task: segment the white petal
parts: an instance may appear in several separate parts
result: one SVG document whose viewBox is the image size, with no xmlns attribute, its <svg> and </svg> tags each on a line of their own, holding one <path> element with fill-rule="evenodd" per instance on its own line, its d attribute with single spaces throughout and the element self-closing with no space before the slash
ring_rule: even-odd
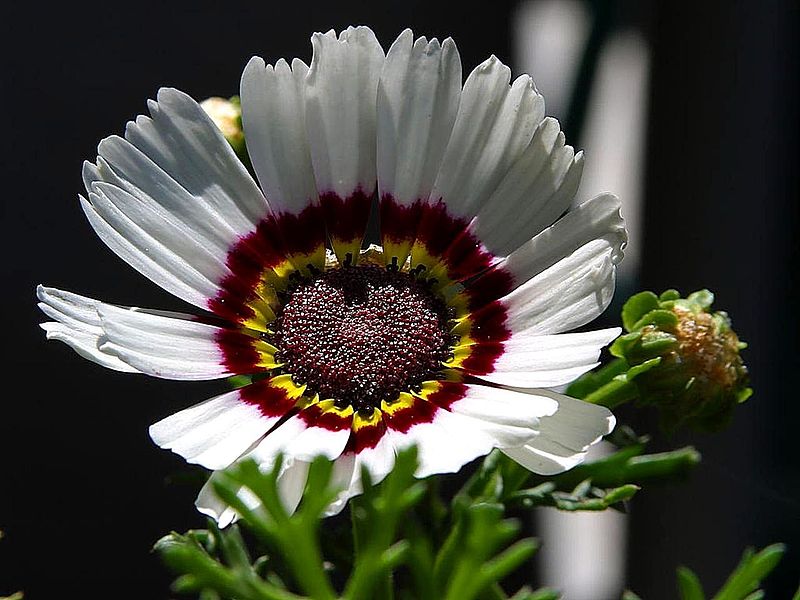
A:
<svg viewBox="0 0 800 600">
<path fill-rule="evenodd" d="M 616 419 L 609 409 L 548 390 L 536 390 L 536 393 L 550 397 L 558 402 L 558 409 L 553 415 L 543 418 L 540 424 L 541 438 L 557 443 L 576 452 L 583 452 L 613 430 L 616 423 Z M 549 451 L 553 451 L 552 445 L 544 447 Z"/>
<path fill-rule="evenodd" d="M 457 113 L 461 87 L 461 62 L 454 42 L 449 37 L 441 45 L 434 39 L 429 42 L 423 37 L 414 41 L 412 30 L 405 30 L 389 49 L 378 87 L 377 108 L 377 145 L 378 179 L 380 196 L 391 195 L 399 204 L 409 204 L 417 200 L 427 200 L 438 172 Z"/>
<path fill-rule="evenodd" d="M 603 312 L 612 299 L 615 281 L 614 257 L 618 252 L 616 245 L 604 239 L 597 239 L 584 245 L 549 268 L 540 273 L 500 300 L 508 308 L 506 326 L 514 333 L 525 331 L 530 335 L 557 333 L 574 329 L 589 322 Z"/>
<path fill-rule="evenodd" d="M 193 316 L 155 314 L 134 308 L 128 309 L 99 303 L 97 308 L 106 338 L 100 347 L 102 351 L 114 355 L 143 372 L 153 376 L 173 379 L 200 380 L 220 378 L 230 374 L 216 340 L 222 328 L 191 320 Z"/>
<path fill-rule="evenodd" d="M 192 212 L 192 204 L 183 203 L 183 210 L 174 210 L 145 197 L 141 194 L 135 195 L 114 184 L 105 182 L 92 182 L 89 197 L 95 211 L 124 238 L 139 248 L 141 252 L 157 260 L 160 253 L 170 255 L 168 259 L 184 266 L 187 273 L 197 273 L 212 283 L 220 282 L 230 272 L 226 264 L 227 250 L 239 236 L 237 234 L 221 237 L 201 231 L 201 226 L 193 222 L 198 215 L 187 220 L 181 212 Z M 104 171 L 104 162 L 99 158 L 100 172 Z M 163 204 L 169 196 L 165 193 L 160 200 Z"/>
<path fill-rule="evenodd" d="M 72 293 L 39 285 L 37 289 L 37 295 L 40 301 L 39 308 L 49 317 L 56 321 L 43 323 L 40 326 L 45 330 L 47 339 L 62 341 L 74 349 L 79 355 L 100 365 L 118 371 L 135 373 L 140 372 L 113 355 L 101 351 L 99 347 L 104 334 L 96 308 L 101 302 Z"/>
<path fill-rule="evenodd" d="M 419 464 L 415 475 L 420 478 L 439 473 L 457 472 L 462 466 L 480 456 L 488 454 L 496 445 L 492 437 L 483 431 L 475 420 L 440 408 L 431 422 L 417 423 L 405 432 L 387 429 L 386 435 L 390 436 L 393 445 L 399 451 L 413 445 L 417 446 Z"/>
<path fill-rule="evenodd" d="M 290 68 L 286 61 L 280 59 L 274 66 L 268 65 L 258 56 L 249 61 L 242 75 L 241 87 L 242 120 L 247 142 L 248 153 L 262 188 L 273 210 L 277 213 L 288 212 L 296 215 L 318 199 L 305 125 L 304 94 L 304 80 L 309 68 L 297 58 Z"/>
<path fill-rule="evenodd" d="M 60 341 L 70 346 L 80 356 L 107 368 L 121 372 L 138 373 L 139 371 L 123 362 L 115 356 L 106 354 L 98 349 L 98 337 L 91 334 L 72 329 L 70 326 L 55 322 L 47 322 L 39 325 L 45 330 L 47 339 Z"/>
<path fill-rule="evenodd" d="M 299 460 L 311 461 L 316 457 L 321 455 L 333 460 L 341 455 L 350 436 L 351 430 L 347 428 L 334 431 L 321 427 L 311 425 L 301 432 L 290 442 L 286 446 L 285 451 L 287 455 Z M 299 415 L 291 419 L 301 419 Z"/>
<path fill-rule="evenodd" d="M 298 460 L 287 459 L 278 478 L 277 484 L 279 497 L 282 501 L 284 507 L 289 513 L 293 513 L 301 501 L 307 480 L 310 463 Z"/>
<path fill-rule="evenodd" d="M 363 492 L 356 456 L 352 453 L 348 453 L 340 456 L 333 462 L 330 485 L 341 490 L 334 500 L 325 510 L 324 516 L 333 516 L 341 512 L 346 505 L 349 499 Z"/>
<path fill-rule="evenodd" d="M 516 447 L 528 442 L 539 434 L 540 419 L 555 412 L 558 406 L 556 402 L 547 396 L 481 385 L 468 384 L 463 387 L 462 397 L 450 403 L 447 408 L 451 413 L 464 419 L 468 427 L 476 429 L 492 440 L 492 447 Z"/>
<path fill-rule="evenodd" d="M 620 327 L 596 331 L 538 336 L 539 335 L 526 335 L 524 331 L 519 334 L 512 335 L 511 339 L 503 343 L 504 351 L 493 364 L 491 373 L 478 375 L 481 379 L 502 385 L 527 388 L 556 386 L 568 383 L 596 366 L 603 347 L 620 335 L 621 331 Z"/>
<path fill-rule="evenodd" d="M 152 117 L 140 116 L 126 127 L 125 140 L 113 135 L 99 143 L 97 165 L 85 164 L 83 175 L 90 203 L 82 199 L 84 211 L 101 239 L 125 261 L 166 290 L 195 305 L 205 308 L 208 299 L 216 296 L 218 283 L 229 273 L 225 261 L 229 248 L 241 237 L 253 231 L 270 210 L 263 195 L 211 120 L 194 100 L 175 89 L 161 89 L 157 101 L 148 103 Z"/>
<path fill-rule="evenodd" d="M 284 507 L 290 514 L 295 511 L 301 499 L 306 484 L 309 464 L 302 461 L 285 460 L 277 481 L 278 493 Z M 195 505 L 199 512 L 215 519 L 221 529 L 236 521 L 240 516 L 214 493 L 212 482 L 216 473 L 215 472 L 201 489 L 196 500 Z M 260 501 L 248 488 L 240 488 L 237 493 L 238 497 L 252 510 L 262 505 Z"/>
<path fill-rule="evenodd" d="M 167 291 L 196 306 L 205 308 L 209 298 L 215 297 L 219 291 L 218 285 L 193 268 L 186 260 L 175 254 L 144 232 L 132 221 L 118 211 L 104 193 L 90 194 L 91 202 L 82 197 L 80 199 L 82 208 L 94 230 L 107 246 L 130 265 Z M 123 195 L 125 191 L 119 190 L 116 194 Z"/>
<path fill-rule="evenodd" d="M 471 219 L 488 199 L 510 167 L 528 145 L 536 128 L 544 116 L 544 103 L 528 76 L 521 76 L 509 87 L 510 69 L 493 56 L 469 74 L 462 91 L 460 104 L 453 131 L 431 197 L 434 202 L 441 198 L 457 216 Z"/>
<path fill-rule="evenodd" d="M 199 464 L 210 469 L 223 469 L 235 461 L 268 431 L 281 417 L 264 415 L 258 406 L 244 401 L 239 390 L 234 390 L 174 414 L 150 426 L 149 433 L 154 442 L 161 447 L 175 452 L 191 463 Z"/>
<path fill-rule="evenodd" d="M 360 471 L 362 465 L 367 468 L 371 476 L 373 484 L 376 484 L 383 480 L 386 476 L 394 467 L 396 456 L 396 451 L 390 436 L 383 435 L 378 442 L 373 448 L 365 448 L 356 454 L 356 463 L 355 474 L 360 477 Z"/>
<path fill-rule="evenodd" d="M 558 408 L 558 403 L 548 396 L 523 393 L 504 389 L 480 385 L 465 385 L 466 390 L 463 397 L 449 405 L 449 410 L 473 418 L 500 424 L 528 428 L 537 430 L 541 418 L 555 413 Z"/>
<path fill-rule="evenodd" d="M 541 210 L 533 216 L 527 212 L 516 221 L 514 227 L 510 228 L 508 239 L 502 253 L 515 249 L 535 234 L 551 224 L 572 204 L 581 181 L 584 164 L 584 155 L 582 150 L 574 154 L 572 146 L 565 146 L 555 162 L 556 173 L 564 172 L 562 177 L 556 179 L 550 171 L 544 178 L 545 182 L 553 179 L 557 181 L 556 190 L 542 204 Z M 545 197 L 547 193 L 536 191 L 532 193 L 537 197 Z M 547 190 L 550 184 L 545 183 Z"/>
<path fill-rule="evenodd" d="M 278 454 L 283 454 L 285 459 L 294 459 L 286 451 L 289 444 L 308 428 L 305 422 L 300 419 L 295 415 L 270 432 L 267 436 L 246 455 L 256 460 L 264 471 L 271 469 Z"/>
<path fill-rule="evenodd" d="M 191 237 L 201 240 L 202 244 L 225 256 L 228 248 L 241 236 L 247 233 L 252 223 L 239 215 L 229 206 L 216 202 L 214 197 L 198 196 L 189 192 L 129 141 L 117 136 L 110 136 L 99 143 L 97 165 L 85 161 L 83 172 L 84 183 L 88 193 L 94 192 L 94 186 L 104 182 L 123 189 L 137 200 L 130 209 L 146 214 L 151 213 L 160 218 L 183 226 Z"/>
<path fill-rule="evenodd" d="M 532 445 L 525 445 L 515 448 L 503 448 L 501 451 L 527 469 L 535 473 L 548 476 L 558 474 L 574 467 L 581 463 L 585 459 L 586 453 L 577 453 L 564 457 L 541 450 Z"/>
<path fill-rule="evenodd" d="M 236 230 L 245 233 L 251 231 L 267 215 L 268 207 L 261 192 L 211 119 L 199 105 L 186 94 L 172 88 L 163 88 L 158 91 L 157 102 L 148 102 L 151 118 L 140 116 L 126 127 L 125 137 L 190 193 L 215 207 Z"/>
<path fill-rule="evenodd" d="M 200 513 L 212 518 L 217 521 L 220 528 L 224 528 L 239 519 L 237 514 L 230 506 L 217 496 L 213 489 L 213 483 L 214 473 L 208 480 L 201 488 L 195 501 L 195 506 Z M 239 492 L 240 497 L 251 506 L 258 506 L 259 502 L 252 493 L 245 489 L 240 489 Z"/>
<path fill-rule="evenodd" d="M 502 448 L 503 452 L 530 470 L 543 475 L 552 475 L 574 467 L 585 459 L 588 448 L 613 430 L 616 422 L 614 417 L 607 408 L 588 403 L 546 390 L 536 390 L 536 393 L 548 396 L 558 402 L 558 409 L 553 415 L 540 419 L 540 435 L 523 445 L 516 448 Z"/>
<path fill-rule="evenodd" d="M 317 33 L 312 36 L 313 58 L 306 82 L 306 120 L 313 166 L 319 193 L 334 192 L 341 198 L 346 198 L 359 188 L 366 194 L 373 193 L 376 181 L 376 97 L 378 80 L 383 64 L 384 54 L 373 32 L 367 27 L 350 27 L 337 38 L 334 31 L 323 34 Z"/>
<path fill-rule="evenodd" d="M 505 256 L 553 222 L 569 208 L 580 181 L 583 167 L 583 156 L 580 152 L 576 154 L 571 146 L 566 146 L 564 136 L 559 130 L 558 122 L 550 117 L 541 123 L 528 146 L 500 181 L 489 198 L 480 208 L 473 227 L 477 236 L 495 254 Z"/>
<path fill-rule="evenodd" d="M 612 248 L 612 263 L 617 264 L 622 260 L 624 248 L 627 242 L 627 235 L 624 221 L 620 213 L 620 200 L 612 194 L 601 194 L 572 209 L 554 224 L 541 232 L 528 242 L 511 253 L 502 264 L 503 268 L 511 272 L 517 281 L 523 282 L 548 268 L 589 242 L 596 239 L 605 239 Z"/>
</svg>

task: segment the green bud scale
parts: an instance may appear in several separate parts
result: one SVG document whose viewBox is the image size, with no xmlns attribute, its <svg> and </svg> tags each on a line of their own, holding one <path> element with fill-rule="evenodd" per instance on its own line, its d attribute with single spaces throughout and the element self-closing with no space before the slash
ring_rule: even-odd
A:
<svg viewBox="0 0 800 600">
<path fill-rule="evenodd" d="M 746 400 L 752 393 L 746 368 L 739 353 L 746 347 L 733 330 L 727 313 L 721 311 L 711 312 L 714 295 L 708 290 L 697 291 L 684 298 L 675 290 L 669 290 L 658 296 L 651 292 L 642 292 L 631 297 L 623 307 L 622 318 L 626 333 L 618 338 L 610 348 L 612 354 L 626 362 L 629 369 L 617 377 L 635 386 L 639 403 L 658 407 L 665 429 L 672 430 L 683 424 L 704 431 L 718 430 L 727 424 L 736 405 Z"/>
</svg>

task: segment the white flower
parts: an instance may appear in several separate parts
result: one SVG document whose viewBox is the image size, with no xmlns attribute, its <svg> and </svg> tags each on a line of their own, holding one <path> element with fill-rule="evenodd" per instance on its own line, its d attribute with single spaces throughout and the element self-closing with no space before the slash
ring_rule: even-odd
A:
<svg viewBox="0 0 800 600">
<path fill-rule="evenodd" d="M 241 77 L 241 100 L 248 151 L 260 184 L 259 188 L 199 104 L 180 91 L 163 88 L 149 105 L 150 114 L 128 123 L 124 137 L 110 136 L 99 144 L 97 162 L 83 165 L 87 196 L 80 203 L 96 233 L 120 257 L 159 286 L 207 313 L 202 317 L 114 306 L 51 288 L 38 288 L 48 338 L 63 340 L 85 357 L 112 369 L 174 379 L 207 380 L 239 374 L 256 375 L 253 383 L 167 417 L 149 428 L 155 443 L 209 469 L 222 469 L 243 457 L 253 457 L 268 468 L 279 451 L 286 456 L 280 481 L 288 507 L 298 503 L 309 461 L 320 453 L 335 461 L 335 478 L 346 489 L 331 513 L 360 491 L 361 464 L 379 481 L 391 470 L 397 450 L 415 442 L 419 448 L 419 476 L 453 471 L 496 447 L 537 474 L 555 474 L 582 462 L 588 447 L 615 426 L 610 411 L 543 389 L 564 384 L 596 366 L 600 349 L 619 334 L 619 329 L 564 334 L 598 317 L 612 298 L 615 270 L 626 236 L 617 198 L 606 194 L 572 207 L 582 168 L 582 155 L 566 145 L 557 121 L 544 117 L 544 102 L 527 75 L 510 82 L 510 70 L 493 56 L 473 70 L 462 87 L 461 63 L 453 40 L 428 41 L 405 30 L 385 54 L 369 27 L 313 35 L 311 67 L 296 59 L 271 65 L 253 57 Z M 197 508 L 227 524 L 234 516 L 205 486 Z M 361 251 L 372 204 L 379 212 L 381 248 Z"/>
</svg>

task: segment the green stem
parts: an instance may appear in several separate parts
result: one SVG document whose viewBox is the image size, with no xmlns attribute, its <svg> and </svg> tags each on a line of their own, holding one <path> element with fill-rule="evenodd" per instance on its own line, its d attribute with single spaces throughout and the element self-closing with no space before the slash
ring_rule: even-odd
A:
<svg viewBox="0 0 800 600">
<path fill-rule="evenodd" d="M 617 379 L 613 379 L 596 390 L 588 394 L 583 400 L 590 403 L 600 405 L 609 408 L 614 408 L 629 401 L 637 399 L 639 395 L 637 386 L 630 382 Z"/>
<path fill-rule="evenodd" d="M 362 547 L 362 537 L 360 531 L 360 527 L 356 513 L 359 505 L 357 497 L 350 500 L 349 506 L 351 523 L 353 546 L 353 564 L 357 563 L 361 553 Z"/>
<path fill-rule="evenodd" d="M 392 572 L 390 569 L 380 583 L 381 588 L 379 597 L 388 600 L 394 600 L 394 584 Z"/>
<path fill-rule="evenodd" d="M 333 600 L 336 596 L 332 586 L 323 566 L 323 558 L 319 546 L 314 538 L 314 534 L 306 524 L 300 526 L 290 521 L 278 537 L 281 547 L 281 554 L 285 557 L 291 568 L 296 581 L 310 597 L 316 600 Z"/>
</svg>

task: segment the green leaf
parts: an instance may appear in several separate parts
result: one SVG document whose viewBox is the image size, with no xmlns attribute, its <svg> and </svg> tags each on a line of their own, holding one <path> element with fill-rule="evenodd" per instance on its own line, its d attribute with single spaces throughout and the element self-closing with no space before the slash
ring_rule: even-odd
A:
<svg viewBox="0 0 800 600">
<path fill-rule="evenodd" d="M 783 544 L 773 544 L 756 553 L 749 549 L 745 551 L 741 560 L 737 567 L 714 598 L 714 600 L 742 600 L 755 591 L 762 581 L 779 563 L 786 549 Z"/>
<path fill-rule="evenodd" d="M 681 566 L 677 570 L 678 589 L 681 600 L 705 600 L 705 596 L 699 580 L 696 574 L 691 570 L 685 566 Z"/>
<path fill-rule="evenodd" d="M 519 533 L 521 523 L 512 519 L 503 519 L 504 506 L 498 503 L 480 502 L 469 504 L 462 502 L 454 505 L 454 522 L 450 534 L 440 550 L 435 561 L 434 578 L 441 593 L 436 600 L 470 600 L 477 597 L 494 599 L 506 598 L 498 584 L 499 580 L 518 567 L 533 554 L 537 546 L 533 539 L 518 540 L 505 548 Z"/>
<path fill-rule="evenodd" d="M 653 293 L 648 291 L 644 291 L 631 296 L 625 303 L 622 310 L 622 320 L 624 328 L 629 332 L 634 330 L 634 324 L 647 313 L 659 308 L 659 298 Z"/>
<path fill-rule="evenodd" d="M 633 497 L 641 488 L 639 486 L 632 484 L 626 484 L 619 487 L 608 490 L 603 499 L 606 504 L 610 506 L 616 503 L 626 501 Z"/>
<path fill-rule="evenodd" d="M 354 599 L 377 597 L 390 599 L 394 593 L 392 571 L 413 556 L 420 556 L 429 566 L 433 564 L 432 552 L 422 533 L 417 532 L 418 549 L 407 540 L 396 541 L 398 529 L 407 512 L 425 496 L 425 484 L 413 478 L 417 467 L 416 448 L 410 448 L 399 453 L 393 469 L 380 486 L 373 486 L 369 472 L 364 467 L 361 474 L 363 493 L 361 497 L 350 500 L 351 519 L 355 541 L 355 564 L 344 589 L 343 598 Z M 423 578 L 431 575 L 412 568 L 412 577 L 427 590 L 419 595 L 423 598 L 435 598 L 433 586 L 423 583 Z"/>
<path fill-rule="evenodd" d="M 515 543 L 496 557 L 486 563 L 481 567 L 480 576 L 485 578 L 490 581 L 499 581 L 519 567 L 535 553 L 539 546 L 537 541 L 530 538 L 526 538 Z"/>
</svg>

